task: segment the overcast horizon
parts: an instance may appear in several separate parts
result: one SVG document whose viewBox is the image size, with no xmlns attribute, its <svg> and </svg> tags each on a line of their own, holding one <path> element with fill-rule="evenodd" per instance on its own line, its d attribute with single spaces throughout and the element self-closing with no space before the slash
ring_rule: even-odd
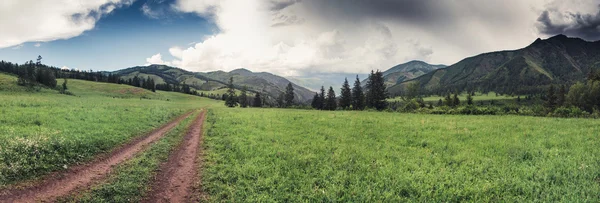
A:
<svg viewBox="0 0 600 203">
<path fill-rule="evenodd" d="M 420 60 L 433 64 L 451 65 L 467 57 L 486 52 L 524 48 L 538 38 L 545 38 L 560 34 L 592 41 L 600 40 L 600 17 L 599 2 L 595 0 L 579 0 L 566 2 L 555 0 L 460 1 L 406 0 L 345 0 L 320 1 L 316 0 L 129 0 L 59 1 L 7 0 L 0 4 L 0 22 L 7 31 L 0 33 L 0 60 L 22 63 L 42 55 L 46 64 L 73 69 L 111 71 L 140 65 L 163 64 L 198 72 L 244 68 L 257 72 L 268 72 L 284 76 L 309 76 L 331 73 L 367 73 L 374 69 L 385 70 L 395 65 L 414 60 Z"/>
</svg>

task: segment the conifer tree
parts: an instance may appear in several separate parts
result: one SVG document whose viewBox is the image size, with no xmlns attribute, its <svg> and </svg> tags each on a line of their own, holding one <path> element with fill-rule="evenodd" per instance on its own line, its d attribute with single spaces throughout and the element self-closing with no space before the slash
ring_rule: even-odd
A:
<svg viewBox="0 0 600 203">
<path fill-rule="evenodd" d="M 467 97 L 467 105 L 473 105 L 473 98 L 471 94 L 468 94 Z"/>
<path fill-rule="evenodd" d="M 239 101 L 240 107 L 244 108 L 248 107 L 248 101 L 246 87 L 244 87 L 241 92 L 240 96 L 239 97 Z"/>
<path fill-rule="evenodd" d="M 352 106 L 354 110 L 363 110 L 365 107 L 365 98 L 358 75 L 357 74 L 353 89 L 352 90 Z"/>
<path fill-rule="evenodd" d="M 327 97 L 325 101 L 325 110 L 336 110 L 337 108 L 337 101 L 335 93 L 332 87 L 330 86 L 329 90 L 327 94 Z"/>
<path fill-rule="evenodd" d="M 294 105 L 294 89 L 292 85 L 292 83 L 288 83 L 287 88 L 286 86 L 285 99 L 285 107 L 289 107 Z"/>
<path fill-rule="evenodd" d="M 341 89 L 340 102 L 340 107 L 343 109 L 349 109 L 352 103 L 352 94 L 347 78 L 346 78 L 343 84 Z"/>
<path fill-rule="evenodd" d="M 226 94 L 227 94 L 226 98 L 223 99 L 226 99 L 225 105 L 229 107 L 235 107 L 239 104 L 238 103 L 235 91 L 233 84 L 233 77 L 230 77 L 230 81 L 228 85 L 228 89 L 229 88 Z"/>
<path fill-rule="evenodd" d="M 443 106 L 444 105 L 442 99 L 439 99 L 437 104 L 438 108 L 439 106 Z"/>
<path fill-rule="evenodd" d="M 67 85 L 67 78 L 66 77 L 64 78 L 63 79 L 62 87 L 65 92 L 68 88 Z"/>
<path fill-rule="evenodd" d="M 321 108 L 322 105 L 321 104 L 319 100 L 320 100 L 319 94 L 317 93 L 315 93 L 315 94 L 312 101 L 311 106 L 312 108 L 317 109 L 317 110 Z"/>
<path fill-rule="evenodd" d="M 325 91 L 324 86 L 322 86 L 320 92 L 319 97 L 319 101 L 320 107 L 319 105 L 319 110 L 324 110 L 325 108 L 326 99 L 325 96 Z"/>
<path fill-rule="evenodd" d="M 554 85 L 550 85 L 550 86 L 547 92 L 546 96 L 546 100 L 545 104 L 546 108 L 551 109 L 549 110 L 553 110 L 556 108 L 557 104 L 557 96 L 555 92 L 555 88 Z"/>
<path fill-rule="evenodd" d="M 382 110 L 387 107 L 387 103 L 386 99 L 388 98 L 386 87 L 384 83 L 383 75 L 378 69 L 377 73 L 372 71 L 367 82 L 366 89 L 367 87 L 366 101 L 367 99 L 367 107 L 374 108 L 378 110 Z"/>
<path fill-rule="evenodd" d="M 447 94 L 445 98 L 444 99 L 444 105 L 447 106 L 452 107 L 453 105 L 453 101 L 450 95 L 451 94 Z"/>
<path fill-rule="evenodd" d="M 458 94 L 454 94 L 452 103 L 452 107 L 455 107 L 460 105 L 460 101 L 458 97 Z"/>
</svg>

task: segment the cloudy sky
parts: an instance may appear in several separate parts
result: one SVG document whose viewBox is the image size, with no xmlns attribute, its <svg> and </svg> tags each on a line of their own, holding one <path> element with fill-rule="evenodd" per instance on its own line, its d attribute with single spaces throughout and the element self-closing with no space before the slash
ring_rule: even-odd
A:
<svg viewBox="0 0 600 203">
<path fill-rule="evenodd" d="M 600 41 L 600 21 L 599 0 L 417 0 L 78 0 L 3 0 L 0 4 L 0 59 L 21 63 L 43 55 L 45 63 L 56 66 L 89 70 L 115 70 L 138 65 L 155 64 L 166 64 L 194 71 L 232 70 L 243 67 L 253 71 L 266 71 L 285 76 L 307 76 L 322 73 L 366 73 L 373 69 L 387 69 L 397 64 L 413 60 L 421 60 L 434 64 L 453 64 L 466 57 L 492 51 L 522 48 L 537 39 L 563 33 L 569 36 Z"/>
</svg>

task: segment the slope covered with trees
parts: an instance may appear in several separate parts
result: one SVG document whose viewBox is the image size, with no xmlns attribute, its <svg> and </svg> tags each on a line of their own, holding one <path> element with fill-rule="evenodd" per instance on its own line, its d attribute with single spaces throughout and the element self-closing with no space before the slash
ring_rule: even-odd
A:
<svg viewBox="0 0 600 203">
<path fill-rule="evenodd" d="M 282 77 L 267 73 L 256 73 L 243 69 L 239 69 L 228 72 L 221 71 L 205 72 L 192 72 L 177 68 L 161 65 L 152 65 L 148 66 L 141 66 L 115 71 L 114 74 L 119 74 L 123 79 L 127 79 L 135 77 L 149 77 L 153 79 L 157 85 L 166 84 L 173 86 L 178 85 L 182 86 L 184 84 L 189 86 L 194 89 L 201 91 L 212 91 L 226 88 L 230 78 L 233 78 L 233 85 L 235 89 L 240 90 L 244 88 L 253 95 L 256 93 L 260 93 L 263 99 L 270 102 L 274 102 L 277 97 L 286 91 L 286 88 L 290 81 Z M 307 101 L 312 98 L 312 92 L 305 88 L 292 83 L 294 90 L 295 97 L 297 101 L 302 103 Z"/>
</svg>

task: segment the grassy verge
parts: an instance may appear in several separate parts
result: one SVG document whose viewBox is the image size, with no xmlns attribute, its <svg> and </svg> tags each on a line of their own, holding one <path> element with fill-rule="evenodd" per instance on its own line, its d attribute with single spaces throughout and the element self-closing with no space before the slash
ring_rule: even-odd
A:
<svg viewBox="0 0 600 203">
<path fill-rule="evenodd" d="M 136 157 L 117 167 L 112 176 L 104 183 L 94 187 L 90 190 L 82 194 L 64 199 L 63 202 L 139 202 L 151 188 L 151 179 L 156 173 L 161 163 L 166 161 L 170 153 L 182 140 L 186 133 L 186 130 L 199 113 L 194 113 L 183 121 L 165 136 L 155 143 L 147 150 L 136 156 Z"/>
<path fill-rule="evenodd" d="M 463 201 L 484 202 L 496 201 L 519 202 L 600 202 L 600 136 L 600 121 L 584 119 L 565 119 L 510 116 L 490 116 L 428 115 L 370 112 L 337 112 L 267 109 L 238 109 L 214 108 L 208 118 L 207 132 L 205 136 L 206 156 L 202 185 L 212 201 L 253 202 L 401 202 L 409 201 L 428 202 L 459 202 Z"/>
</svg>

